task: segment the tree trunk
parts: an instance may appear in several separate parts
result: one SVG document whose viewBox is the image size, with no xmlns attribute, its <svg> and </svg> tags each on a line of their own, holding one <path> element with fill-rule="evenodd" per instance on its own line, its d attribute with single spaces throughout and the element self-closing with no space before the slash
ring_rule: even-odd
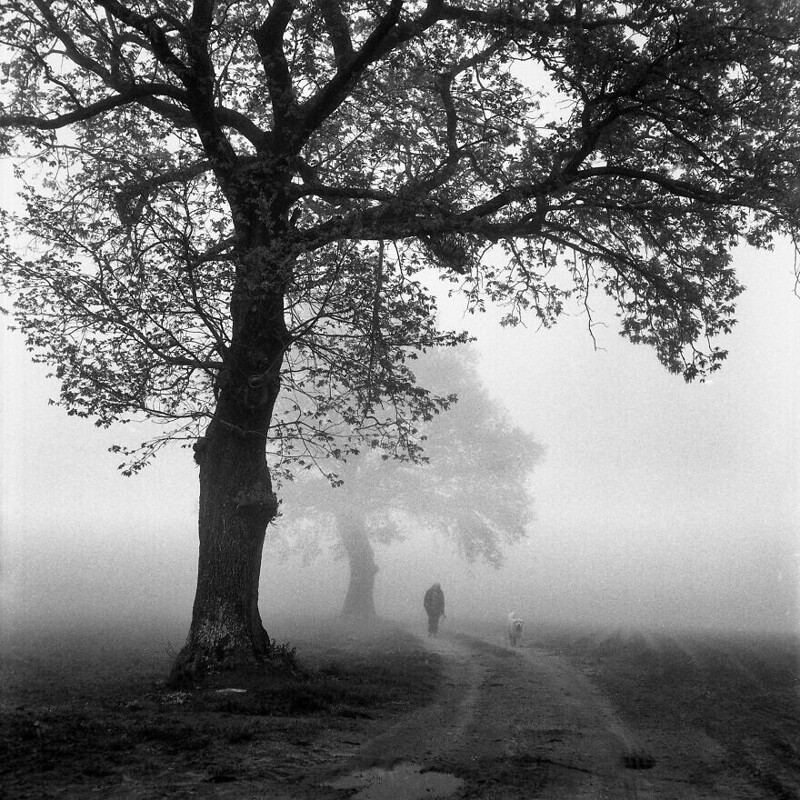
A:
<svg viewBox="0 0 800 800">
<path fill-rule="evenodd" d="M 209 128 L 206 148 L 218 164 L 217 176 L 230 205 L 237 237 L 235 278 L 230 303 L 231 329 L 229 346 L 218 348 L 225 364 L 216 377 L 216 409 L 205 435 L 195 446 L 195 458 L 200 467 L 199 554 L 197 586 L 189 635 L 173 669 L 173 679 L 186 678 L 216 667 L 258 663 L 268 654 L 270 642 L 258 609 L 259 578 L 266 528 L 278 510 L 266 458 L 266 444 L 275 403 L 278 396 L 284 353 L 292 341 L 286 327 L 284 303 L 287 282 L 291 279 L 293 258 L 282 239 L 288 228 L 285 188 L 290 180 L 285 153 L 270 163 L 262 163 L 255 172 L 213 149 L 225 137 Z"/>
<path fill-rule="evenodd" d="M 217 409 L 204 437 L 195 444 L 195 458 L 199 466 L 199 553 L 197 585 L 189 636 L 173 667 L 173 681 L 189 680 L 210 669 L 260 663 L 269 652 L 270 641 L 259 614 L 258 597 L 262 552 L 267 526 L 276 514 L 277 504 L 266 459 L 266 444 L 274 406 L 280 386 L 280 370 L 287 339 L 280 292 L 267 296 L 242 291 L 233 301 L 234 330 L 224 369 L 217 378 Z"/>
<path fill-rule="evenodd" d="M 173 678 L 191 678 L 210 669 L 257 662 L 267 655 L 270 641 L 262 622 L 258 606 L 258 594 L 263 545 L 267 526 L 276 513 L 277 504 L 265 458 L 264 436 L 243 435 L 220 424 L 212 423 L 207 434 L 195 448 L 200 464 L 199 541 L 198 576 L 190 632 L 173 670 Z"/>
<path fill-rule="evenodd" d="M 339 533 L 347 555 L 350 570 L 349 585 L 342 612 L 342 616 L 355 617 L 375 617 L 374 590 L 375 578 L 378 568 L 375 562 L 373 549 L 369 539 L 364 519 L 360 514 L 338 514 L 337 521 Z"/>
</svg>

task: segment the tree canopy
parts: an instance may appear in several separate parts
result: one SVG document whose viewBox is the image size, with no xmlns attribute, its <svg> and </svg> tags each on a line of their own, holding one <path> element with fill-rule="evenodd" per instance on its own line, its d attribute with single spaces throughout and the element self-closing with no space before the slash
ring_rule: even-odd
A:
<svg viewBox="0 0 800 800">
<path fill-rule="evenodd" d="M 440 335 L 430 327 L 431 298 L 413 278 L 420 264 L 434 264 L 479 304 L 485 296 L 509 304 L 510 322 L 528 308 L 549 325 L 570 295 L 582 298 L 598 286 L 617 299 L 623 335 L 653 345 L 665 366 L 690 378 L 717 367 L 725 351 L 709 340 L 730 328 L 739 286 L 730 267 L 730 250 L 739 236 L 762 245 L 778 230 L 794 231 L 797 188 L 797 8 L 788 2 L 511 3 L 379 2 L 154 2 L 15 0 L 4 5 L 0 41 L 10 57 L 3 67 L 2 147 L 18 156 L 29 182 L 21 228 L 38 241 L 38 254 L 7 250 L 5 276 L 17 299 L 18 318 L 38 356 L 55 364 L 66 408 L 107 425 L 136 413 L 187 423 L 192 437 L 214 412 L 213 387 L 223 372 L 233 332 L 230 308 L 243 267 L 237 263 L 236 242 L 246 235 L 248 211 L 280 206 L 284 221 L 269 221 L 262 248 L 281 265 L 248 280 L 266 281 L 287 298 L 283 383 L 313 398 L 313 412 L 290 403 L 274 438 L 286 445 L 304 430 L 330 430 L 330 399 L 355 390 L 366 406 L 400 387 L 381 384 L 379 361 L 399 363 L 404 345 L 432 344 Z M 314 384 L 338 385 L 321 403 Z M 335 413 L 353 417 L 346 402 Z"/>
<path fill-rule="evenodd" d="M 420 533 L 448 538 L 458 553 L 470 561 L 481 559 L 497 567 L 503 562 L 503 546 L 523 539 L 534 512 L 529 477 L 543 450 L 530 435 L 512 423 L 502 405 L 490 397 L 479 376 L 476 354 L 470 349 L 429 353 L 414 369 L 424 384 L 443 394 L 446 388 L 458 398 L 456 403 L 421 427 L 425 457 L 424 464 L 410 464 L 382 457 L 373 449 L 348 459 L 345 464 L 334 467 L 343 483 L 338 487 L 328 487 L 323 473 L 312 471 L 281 486 L 282 515 L 275 528 L 286 550 L 299 550 L 309 557 L 317 554 L 329 544 L 337 556 L 350 562 L 349 608 L 356 612 L 373 607 L 371 576 L 376 569 L 372 545 L 402 541 Z M 361 590 L 353 585 L 362 580 Z"/>
<path fill-rule="evenodd" d="M 737 240 L 767 247 L 775 234 L 797 234 L 800 15 L 795 0 L 651 0 L 639 3 L 525 0 L 271 0 L 6 0 L 0 13 L 1 68 L 0 155 L 12 155 L 25 185 L 23 214 L 3 221 L 2 281 L 35 357 L 54 366 L 66 410 L 108 425 L 142 414 L 165 422 L 164 430 L 125 463 L 134 470 L 164 441 L 188 436 L 200 467 L 200 567 L 192 635 L 207 654 L 267 641 L 257 613 L 257 575 L 264 530 L 277 508 L 265 448 L 292 462 L 322 454 L 345 455 L 367 445 L 409 458 L 419 457 L 416 426 L 448 403 L 415 382 L 408 353 L 461 338 L 436 328 L 432 293 L 420 282 L 420 270 L 431 266 L 476 308 L 488 299 L 506 304 L 509 325 L 527 316 L 552 325 L 568 301 L 590 309 L 594 290 L 614 299 L 624 337 L 651 345 L 664 366 L 690 380 L 718 368 L 726 353 L 716 337 L 730 330 L 740 287 L 730 263 Z M 238 563 L 215 564 L 222 552 Z"/>
</svg>

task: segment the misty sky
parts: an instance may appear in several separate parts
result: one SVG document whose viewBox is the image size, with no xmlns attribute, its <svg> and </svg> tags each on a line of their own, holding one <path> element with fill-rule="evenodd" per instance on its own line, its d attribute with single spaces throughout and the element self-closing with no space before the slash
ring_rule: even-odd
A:
<svg viewBox="0 0 800 800">
<path fill-rule="evenodd" d="M 498 329 L 498 313 L 464 317 L 462 303 L 443 301 L 443 324 L 472 330 L 478 337 L 482 373 L 492 395 L 546 448 L 545 458 L 532 477 L 536 516 L 527 542 L 511 550 L 502 571 L 457 560 L 447 542 L 412 536 L 405 544 L 378 550 L 377 607 L 384 616 L 421 614 L 421 592 L 436 579 L 448 594 L 448 617 L 478 615 L 501 621 L 512 608 L 532 621 L 547 620 L 798 630 L 798 457 L 800 453 L 800 300 L 794 296 L 793 251 L 786 245 L 769 254 L 742 248 L 735 258 L 741 280 L 749 287 L 739 302 L 739 325 L 725 341 L 731 356 L 709 383 L 688 385 L 662 368 L 651 349 L 620 339 L 612 312 L 596 301 L 596 351 L 584 315 L 568 313 L 553 330 Z M 143 440 L 135 425 L 104 432 L 47 404 L 59 391 L 41 366 L 30 365 L 19 337 L 4 330 L 0 358 L 2 433 L 2 605 L 6 626 L 30 617 L 66 621 L 85 617 L 139 620 L 163 614 L 188 626 L 195 579 L 197 478 L 190 450 L 173 449 L 137 478 L 123 478 L 115 469 L 119 459 L 106 451 L 110 444 Z M 271 613 L 336 608 L 344 598 L 346 565 L 324 557 L 304 566 L 298 560 L 280 561 L 267 543 L 260 604 L 268 630 Z"/>
</svg>

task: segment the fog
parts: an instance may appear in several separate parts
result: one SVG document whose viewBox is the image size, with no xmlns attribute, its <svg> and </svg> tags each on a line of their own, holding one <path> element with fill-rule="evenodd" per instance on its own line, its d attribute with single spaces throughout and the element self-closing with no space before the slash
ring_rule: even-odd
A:
<svg viewBox="0 0 800 800">
<path fill-rule="evenodd" d="M 498 329 L 496 312 L 466 317 L 460 304 L 442 299 L 442 322 L 477 334 L 481 373 L 492 395 L 546 450 L 531 478 L 535 518 L 523 543 L 508 550 L 501 570 L 459 559 L 447 539 L 412 530 L 404 543 L 375 547 L 379 568 L 374 596 L 379 615 L 423 622 L 422 593 L 434 580 L 443 583 L 449 624 L 476 617 L 500 624 L 513 609 L 531 625 L 549 623 L 783 631 L 798 631 L 798 456 L 800 452 L 800 301 L 793 294 L 792 252 L 785 246 L 768 254 L 743 249 L 735 261 L 748 290 L 739 302 L 739 324 L 726 342 L 731 356 L 708 383 L 690 385 L 664 371 L 649 348 L 631 346 L 616 334 L 613 315 L 599 304 L 596 350 L 583 316 L 569 313 L 554 330 Z M 73 626 L 86 621 L 129 625 L 167 621 L 178 631 L 188 630 L 196 567 L 197 474 L 189 449 L 166 452 L 140 476 L 126 479 L 116 472 L 117 457 L 106 452 L 111 443 L 142 441 L 142 432 L 132 425 L 105 432 L 46 403 L 58 390 L 42 368 L 28 362 L 20 337 L 5 331 L 2 342 L 2 625 L 6 631 L 31 624 Z M 265 624 L 285 614 L 333 614 L 342 603 L 347 586 L 347 564 L 332 558 L 329 549 L 306 565 L 298 555 L 285 558 L 268 536 L 262 573 L 261 608 Z"/>
</svg>

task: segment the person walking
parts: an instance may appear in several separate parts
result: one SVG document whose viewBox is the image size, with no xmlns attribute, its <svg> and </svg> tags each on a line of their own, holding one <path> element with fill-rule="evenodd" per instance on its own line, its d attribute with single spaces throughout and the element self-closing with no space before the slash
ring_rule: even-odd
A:
<svg viewBox="0 0 800 800">
<path fill-rule="evenodd" d="M 443 590 L 438 582 L 432 585 L 426 592 L 424 598 L 424 607 L 428 617 L 428 635 L 435 637 L 438 633 L 439 617 L 445 617 L 445 600 Z"/>
</svg>

